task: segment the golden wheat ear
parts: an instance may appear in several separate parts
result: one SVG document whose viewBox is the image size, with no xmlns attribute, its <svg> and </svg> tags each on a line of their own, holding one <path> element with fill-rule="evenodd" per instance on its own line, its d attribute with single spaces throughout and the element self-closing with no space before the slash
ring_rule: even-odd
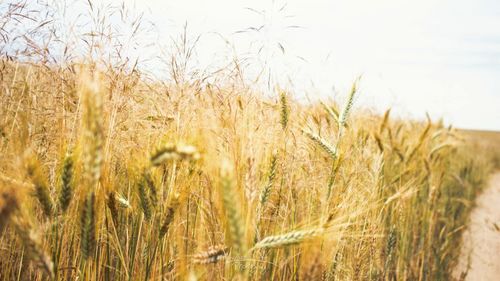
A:
<svg viewBox="0 0 500 281">
<path fill-rule="evenodd" d="M 169 229 L 172 222 L 173 222 L 176 211 L 178 208 L 180 204 L 180 196 L 178 195 L 173 195 L 170 201 L 167 206 L 163 220 L 163 222 L 159 231 L 159 238 L 162 239 L 167 233 Z"/>
<path fill-rule="evenodd" d="M 329 106 L 323 102 L 321 102 L 321 104 L 324 109 L 337 124 L 339 123 L 339 114 L 337 110 L 332 106 Z"/>
<path fill-rule="evenodd" d="M 308 240 L 321 236 L 324 232 L 324 228 L 312 228 L 314 229 L 295 231 L 279 235 L 269 236 L 256 243 L 252 249 L 252 250 L 259 249 L 272 248 L 276 248 L 299 244 Z"/>
<path fill-rule="evenodd" d="M 329 144 L 326 140 L 319 136 L 309 131 L 302 129 L 302 132 L 310 139 L 322 148 L 330 157 L 333 160 L 337 159 L 338 155 L 338 152 L 336 148 Z"/>
<path fill-rule="evenodd" d="M 209 247 L 206 251 L 200 252 L 193 256 L 193 259 L 194 263 L 199 264 L 207 264 L 216 263 L 222 260 L 227 256 L 229 249 L 228 247 L 222 244 L 221 245 L 217 245 Z"/>
<path fill-rule="evenodd" d="M 359 76 L 353 84 L 350 92 L 344 107 L 339 116 L 339 127 L 345 127 L 347 122 L 348 117 L 351 111 L 354 104 L 354 99 L 356 94 L 358 90 L 358 84 L 361 78 Z"/>
</svg>

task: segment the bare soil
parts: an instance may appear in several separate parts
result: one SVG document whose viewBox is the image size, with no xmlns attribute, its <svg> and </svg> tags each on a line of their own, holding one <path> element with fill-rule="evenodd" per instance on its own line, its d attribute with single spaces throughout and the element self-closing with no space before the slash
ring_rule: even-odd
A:
<svg viewBox="0 0 500 281">
<path fill-rule="evenodd" d="M 469 224 L 463 236 L 461 254 L 456 268 L 454 274 L 456 280 L 472 280 L 477 281 L 488 280 L 500 280 L 500 171 L 493 175 L 487 188 L 477 199 L 476 206 L 472 212 Z"/>
</svg>

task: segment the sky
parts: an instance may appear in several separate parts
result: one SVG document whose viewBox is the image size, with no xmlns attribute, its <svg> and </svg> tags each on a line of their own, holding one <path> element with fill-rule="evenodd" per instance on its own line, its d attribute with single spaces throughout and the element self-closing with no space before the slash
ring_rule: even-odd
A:
<svg viewBox="0 0 500 281">
<path fill-rule="evenodd" d="M 351 0 L 347 1 L 329 0 L 293 0 L 287 1 L 241 0 L 185 0 L 181 1 L 165 0 L 133 1 L 126 0 L 128 5 L 137 11 L 145 11 L 145 17 L 155 23 L 160 36 L 167 43 L 187 22 L 189 34 L 201 35 L 197 53 L 201 64 L 209 64 L 219 56 L 227 46 L 221 38 L 227 40 L 238 55 L 244 56 L 261 48 L 260 59 L 268 65 L 273 82 L 291 90 L 300 98 L 307 99 L 343 98 L 354 80 L 361 75 L 360 90 L 357 103 L 381 112 L 390 107 L 397 116 L 421 119 L 428 113 L 435 119 L 443 118 L 445 122 L 458 128 L 500 130 L 500 1 L 492 0 L 376 0 Z M 248 29 L 262 27 L 258 32 Z"/>
</svg>

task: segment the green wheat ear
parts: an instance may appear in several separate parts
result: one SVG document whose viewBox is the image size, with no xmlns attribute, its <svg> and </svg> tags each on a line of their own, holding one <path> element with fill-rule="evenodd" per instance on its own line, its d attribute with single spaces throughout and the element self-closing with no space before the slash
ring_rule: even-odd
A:
<svg viewBox="0 0 500 281">
<path fill-rule="evenodd" d="M 283 130 L 286 130 L 288 124 L 289 118 L 289 108 L 287 96 L 285 92 L 281 90 L 280 95 L 280 110 L 281 108 L 280 115 L 280 122 L 282 126 Z"/>
<path fill-rule="evenodd" d="M 179 195 L 173 195 L 171 200 L 170 201 L 167 206 L 162 225 L 161 225 L 159 233 L 159 238 L 162 239 L 167 233 L 171 224 L 173 221 L 176 211 L 180 204 L 180 200 Z"/>
<path fill-rule="evenodd" d="M 358 85 L 360 78 L 359 76 L 353 84 L 347 100 L 345 105 L 339 117 L 339 126 L 341 127 L 345 127 L 346 125 L 347 120 L 350 113 L 354 104 L 354 97 L 358 90 Z"/>
<path fill-rule="evenodd" d="M 138 186 L 138 190 L 141 208 L 142 208 L 144 215 L 147 220 L 150 220 L 152 216 L 152 207 L 148 190 L 147 191 L 147 186 L 148 184 L 146 180 L 143 175 L 139 181 L 137 185 Z"/>
<path fill-rule="evenodd" d="M 83 259 L 87 259 L 91 256 L 96 244 L 96 237 L 95 233 L 96 229 L 95 208 L 95 196 L 94 192 L 90 192 L 84 202 L 81 214 L 80 221 L 80 233 L 81 231 L 80 244 L 81 254 Z"/>
<path fill-rule="evenodd" d="M 34 194 L 43 210 L 45 217 L 50 218 L 53 212 L 53 202 L 50 193 L 47 180 L 43 174 L 40 164 L 36 158 L 31 158 L 28 167 L 28 174 L 30 177 L 34 186 Z"/>
<path fill-rule="evenodd" d="M 65 157 L 61 174 L 61 189 L 59 197 L 59 202 L 60 210 L 65 213 L 71 201 L 73 193 L 73 161 L 72 157 L 69 152 Z"/>
<path fill-rule="evenodd" d="M 268 176 L 266 185 L 264 187 L 260 195 L 260 208 L 263 209 L 270 195 L 272 187 L 273 186 L 276 174 L 277 162 L 277 151 L 274 151 L 271 158 Z"/>
</svg>

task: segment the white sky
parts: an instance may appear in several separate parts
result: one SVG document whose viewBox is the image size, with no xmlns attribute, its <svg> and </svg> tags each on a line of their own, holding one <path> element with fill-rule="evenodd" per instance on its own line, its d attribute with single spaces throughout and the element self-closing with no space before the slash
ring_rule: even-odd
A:
<svg viewBox="0 0 500 281">
<path fill-rule="evenodd" d="M 299 96 L 322 97 L 332 95 L 332 87 L 344 94 L 356 77 L 362 74 L 360 103 L 382 111 L 391 106 L 396 114 L 421 119 L 427 111 L 435 118 L 443 117 L 445 121 L 457 127 L 483 129 L 500 130 L 500 0 L 343 0 L 293 0 L 287 1 L 241 0 L 185 0 L 181 1 L 165 0 L 136 1 L 127 0 L 139 10 L 146 10 L 146 17 L 155 23 L 165 43 L 179 32 L 184 23 L 188 22 L 188 30 L 193 36 L 201 33 L 202 39 L 198 45 L 200 62 L 209 64 L 223 48 L 222 40 L 212 32 L 220 33 L 235 45 L 238 55 L 256 49 L 255 42 L 265 46 L 263 57 L 269 62 L 277 81 L 283 86 L 292 88 Z M 266 24 L 260 33 L 234 33 L 252 26 L 257 27 Z M 263 17 L 251 11 L 247 7 L 263 12 Z M 278 41 L 285 49 L 284 55 L 278 47 Z M 285 28 L 288 26 L 299 26 L 302 28 Z"/>
</svg>

